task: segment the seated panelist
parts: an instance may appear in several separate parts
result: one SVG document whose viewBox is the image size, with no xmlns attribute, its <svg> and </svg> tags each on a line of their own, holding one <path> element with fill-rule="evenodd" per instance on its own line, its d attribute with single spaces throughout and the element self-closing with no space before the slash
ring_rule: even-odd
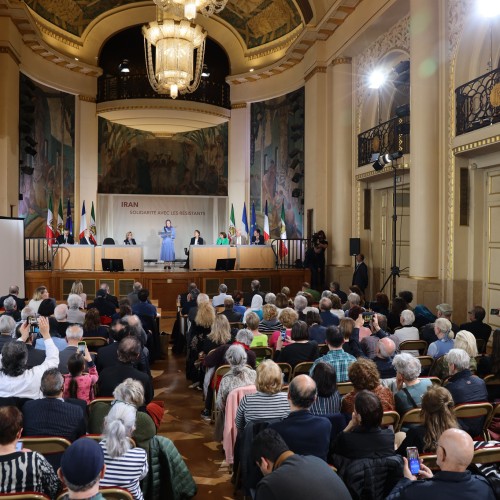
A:
<svg viewBox="0 0 500 500">
<path fill-rule="evenodd" d="M 126 236 L 124 242 L 125 245 L 136 245 L 136 242 L 134 238 L 133 237 L 133 233 L 130 231 L 126 233 Z"/>
<path fill-rule="evenodd" d="M 70 234 L 68 229 L 64 229 L 63 234 L 59 235 L 57 238 L 57 243 L 60 244 L 74 244 L 74 237 Z"/>
</svg>

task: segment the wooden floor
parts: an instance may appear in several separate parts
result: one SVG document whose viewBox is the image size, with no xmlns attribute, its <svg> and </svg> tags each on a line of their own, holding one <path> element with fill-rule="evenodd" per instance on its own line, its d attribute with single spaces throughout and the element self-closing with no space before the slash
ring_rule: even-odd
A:
<svg viewBox="0 0 500 500">
<path fill-rule="evenodd" d="M 231 476 L 227 466 L 224 461 L 224 455 L 221 445 L 213 441 L 213 425 L 201 419 L 200 414 L 204 406 L 201 392 L 187 388 L 190 382 L 185 379 L 185 356 L 174 356 L 169 348 L 167 359 L 155 362 L 152 368 L 154 377 L 155 399 L 164 400 L 166 413 L 158 433 L 172 440 L 183 457 L 198 487 L 197 499 L 234 499 L 233 486 L 230 481 Z M 170 332 L 172 320 L 162 320 L 162 327 L 165 331 Z"/>
</svg>

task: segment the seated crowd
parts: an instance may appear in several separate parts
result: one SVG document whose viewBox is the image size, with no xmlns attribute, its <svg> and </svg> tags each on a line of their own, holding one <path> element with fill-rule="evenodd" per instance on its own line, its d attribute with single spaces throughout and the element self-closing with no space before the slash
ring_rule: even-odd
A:
<svg viewBox="0 0 500 500">
<path fill-rule="evenodd" d="M 255 279 L 249 292 L 232 291 L 223 283 L 213 301 L 192 282 L 177 304 L 187 323 L 186 333 L 172 332 L 176 352 L 186 352 L 186 376 L 192 388 L 203 393 L 202 419 L 215 422 L 215 440 L 222 441 L 227 462 L 233 464 L 245 492 L 258 500 L 276 498 L 421 498 L 427 491 L 433 496 L 471 498 L 472 492 L 488 500 L 498 495 L 500 476 L 498 469 L 489 479 L 468 469 L 474 457 L 474 441 L 482 441 L 487 416 L 454 414 L 460 404 L 494 402 L 499 396 L 480 378 L 489 375 L 500 378 L 500 333 L 484 323 L 484 309 L 476 305 L 469 313 L 471 321 L 458 327 L 451 321 L 452 307 L 440 303 L 435 317 L 425 306 L 411 307 L 412 293 L 403 291 L 391 304 L 386 294 L 378 293 L 374 302 L 365 303 L 362 292 L 354 285 L 346 295 L 336 282 L 315 299 L 307 282 L 294 298 L 286 287 L 278 293 L 264 293 Z M 40 491 L 54 498 L 65 484 L 68 499 L 81 490 L 97 496 L 99 486 L 122 486 L 139 500 L 152 470 L 147 458 L 163 412 L 154 402 L 150 365 L 159 352 L 154 324 L 156 309 L 149 301 L 149 292 L 136 283 L 129 297 L 119 303 L 104 284 L 85 313 L 86 295 L 76 285 L 66 304 L 56 305 L 42 286 L 16 319 L 18 305 L 12 296 L 3 298 L 6 313 L 0 319 L 0 469 L 11 471 L 8 479 L 0 483 L 0 491 Z M 65 437 L 73 443 L 54 466 L 40 454 L 16 449 L 19 439 L 40 434 Z M 417 473 L 407 459 L 407 448 L 435 456 L 435 467 L 429 468 L 420 461 Z M 107 339 L 95 356 L 81 343 L 94 336 Z M 87 457 L 80 476 L 74 463 L 76 457 Z M 114 401 L 91 403 L 97 393 Z M 39 334 L 27 319 L 37 314 Z M 426 357 L 419 342 L 407 348 L 404 343 L 424 340 Z M 100 435 L 99 441 L 86 438 L 86 433 Z"/>
</svg>

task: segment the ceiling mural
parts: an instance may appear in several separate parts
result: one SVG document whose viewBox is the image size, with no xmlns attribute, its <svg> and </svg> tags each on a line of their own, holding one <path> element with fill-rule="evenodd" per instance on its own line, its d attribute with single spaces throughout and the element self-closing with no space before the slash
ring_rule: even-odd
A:
<svg viewBox="0 0 500 500">
<path fill-rule="evenodd" d="M 233 26 L 240 35 L 248 48 L 254 48 L 273 41 L 292 31 L 303 22 L 299 11 L 292 0 L 229 0 L 224 10 L 220 13 L 220 17 Z M 76 36 L 81 36 L 89 24 L 102 13 L 124 5 L 136 3 L 136 0 L 25 0 L 25 3 L 39 15 L 51 23 Z"/>
</svg>

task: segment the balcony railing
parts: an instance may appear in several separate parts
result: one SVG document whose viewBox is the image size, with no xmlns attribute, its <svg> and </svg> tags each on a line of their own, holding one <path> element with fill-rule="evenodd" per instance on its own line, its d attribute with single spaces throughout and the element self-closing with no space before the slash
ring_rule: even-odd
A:
<svg viewBox="0 0 500 500">
<path fill-rule="evenodd" d="M 500 67 L 475 79 L 457 88 L 455 92 L 456 98 L 456 136 L 479 129 L 500 121 Z"/>
<path fill-rule="evenodd" d="M 102 102 L 127 99 L 171 99 L 154 91 L 150 84 L 146 74 L 121 75 L 115 76 L 100 77 L 98 81 L 98 92 L 97 101 Z M 230 87 L 225 83 L 214 82 L 210 80 L 202 79 L 198 88 L 195 92 L 177 96 L 177 100 L 193 101 L 217 106 L 230 109 Z"/>
<path fill-rule="evenodd" d="M 382 154 L 393 153 L 397 151 L 401 151 L 405 154 L 410 153 L 410 115 L 403 117 L 396 117 L 358 135 L 358 168 L 372 162 L 372 155 L 377 153 Z"/>
</svg>

